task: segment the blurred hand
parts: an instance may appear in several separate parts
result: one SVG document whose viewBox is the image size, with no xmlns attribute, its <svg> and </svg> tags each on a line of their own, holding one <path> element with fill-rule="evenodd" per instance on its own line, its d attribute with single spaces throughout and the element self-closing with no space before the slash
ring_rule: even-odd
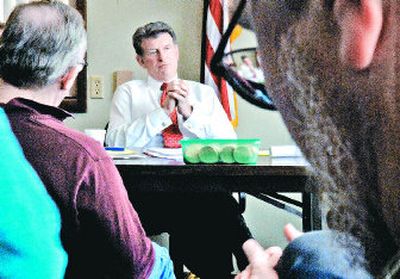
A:
<svg viewBox="0 0 400 279">
<path fill-rule="evenodd" d="M 275 279 L 279 278 L 277 273 L 274 269 L 280 258 L 282 254 L 282 249 L 279 247 L 271 247 L 264 250 L 255 240 L 251 239 L 243 243 L 243 249 L 249 261 L 249 265 L 240 273 L 234 279 Z M 303 234 L 303 233 L 299 231 L 291 224 L 287 224 L 284 228 L 284 234 L 288 241 L 290 242 Z"/>
<path fill-rule="evenodd" d="M 278 278 L 278 275 L 274 268 L 278 262 L 282 254 L 282 251 L 280 247 L 271 247 L 265 250 L 255 240 L 251 239 L 243 243 L 243 248 L 246 255 L 249 261 L 249 265 L 240 273 L 234 279 L 274 279 Z"/>
<path fill-rule="evenodd" d="M 165 111 L 169 116 L 176 107 L 177 101 L 172 97 L 167 94 L 167 96 L 163 103 L 162 102 L 161 106 Z"/>
<path fill-rule="evenodd" d="M 297 238 L 298 237 L 304 234 L 304 233 L 296 229 L 293 225 L 289 223 L 290 224 L 285 225 L 284 230 L 284 234 L 287 240 L 290 242 Z"/>
<path fill-rule="evenodd" d="M 194 108 L 190 105 L 188 95 L 189 97 L 189 91 L 187 85 L 181 80 L 176 80 L 171 82 L 168 85 L 168 96 L 175 99 L 177 103 L 177 107 L 178 111 L 183 117 L 185 119 L 189 118 Z"/>
</svg>

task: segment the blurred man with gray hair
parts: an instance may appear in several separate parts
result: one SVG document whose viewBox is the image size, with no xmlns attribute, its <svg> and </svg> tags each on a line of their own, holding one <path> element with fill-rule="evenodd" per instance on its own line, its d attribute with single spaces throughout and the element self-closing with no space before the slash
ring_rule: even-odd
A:
<svg viewBox="0 0 400 279">
<path fill-rule="evenodd" d="M 17 6 L 10 15 L 0 41 L 0 75 L 4 82 L 0 89 L 0 101 L 9 118 L 13 130 L 20 142 L 27 158 L 39 175 L 60 210 L 62 219 L 61 240 L 69 258 L 65 278 L 175 278 L 168 252 L 150 241 L 146 236 L 139 219 L 129 200 L 121 178 L 111 159 L 100 144 L 80 132 L 68 128 L 61 122 L 71 115 L 57 106 L 67 96 L 78 74 L 85 65 L 86 35 L 82 17 L 75 9 L 58 1 L 36 1 L 31 3 Z"/>
</svg>

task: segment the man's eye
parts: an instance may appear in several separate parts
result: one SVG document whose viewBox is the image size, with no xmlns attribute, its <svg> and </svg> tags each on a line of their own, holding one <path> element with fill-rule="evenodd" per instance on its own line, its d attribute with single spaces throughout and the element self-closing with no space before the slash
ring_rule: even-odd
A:
<svg viewBox="0 0 400 279">
<path fill-rule="evenodd" d="M 150 56 L 155 55 L 157 54 L 157 50 L 149 50 L 145 53 L 148 55 L 152 55 Z"/>
</svg>

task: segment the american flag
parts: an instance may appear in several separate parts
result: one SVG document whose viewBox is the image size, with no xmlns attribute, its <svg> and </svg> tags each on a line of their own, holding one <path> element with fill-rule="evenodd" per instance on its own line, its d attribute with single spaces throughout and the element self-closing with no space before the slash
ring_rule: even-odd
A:
<svg viewBox="0 0 400 279">
<path fill-rule="evenodd" d="M 203 30 L 203 61 L 204 65 L 202 71 L 202 81 L 212 87 L 217 94 L 226 113 L 233 126 L 236 127 L 238 119 L 237 114 L 237 106 L 236 97 L 233 90 L 225 80 L 218 77 L 211 73 L 210 66 L 211 60 L 217 48 L 221 38 L 229 23 L 228 4 L 228 0 L 206 0 L 204 8 Z M 228 43 L 226 52 L 230 52 L 230 46 Z"/>
</svg>

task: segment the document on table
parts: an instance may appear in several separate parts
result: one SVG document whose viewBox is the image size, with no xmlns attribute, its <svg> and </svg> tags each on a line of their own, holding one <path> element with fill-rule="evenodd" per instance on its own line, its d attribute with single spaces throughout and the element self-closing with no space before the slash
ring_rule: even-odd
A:
<svg viewBox="0 0 400 279">
<path fill-rule="evenodd" d="M 295 145 L 282 145 L 280 146 L 271 146 L 270 149 L 270 153 L 272 157 L 299 157 L 303 156 L 300 149 Z"/>
<path fill-rule="evenodd" d="M 180 148 L 165 148 L 151 147 L 153 148 L 148 148 L 144 150 L 143 151 L 144 154 L 154 157 L 160 158 L 171 159 L 179 161 L 183 161 L 182 149 Z"/>
</svg>

